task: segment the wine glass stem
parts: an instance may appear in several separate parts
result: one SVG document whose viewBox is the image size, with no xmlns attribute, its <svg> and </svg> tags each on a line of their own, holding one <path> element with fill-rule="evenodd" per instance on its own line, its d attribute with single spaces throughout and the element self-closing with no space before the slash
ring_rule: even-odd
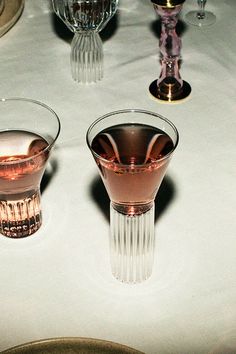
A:
<svg viewBox="0 0 236 354">
<path fill-rule="evenodd" d="M 198 19 L 201 20 L 205 18 L 205 9 L 206 1 L 208 0 L 198 0 L 198 6 L 199 8 L 197 14 Z"/>
</svg>

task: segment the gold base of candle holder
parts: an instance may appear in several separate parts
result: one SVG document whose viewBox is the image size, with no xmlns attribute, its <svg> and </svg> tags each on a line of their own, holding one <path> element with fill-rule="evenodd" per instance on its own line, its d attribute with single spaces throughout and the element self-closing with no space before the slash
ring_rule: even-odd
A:
<svg viewBox="0 0 236 354">
<path fill-rule="evenodd" d="M 191 86 L 185 81 L 183 81 L 183 85 L 181 87 L 178 81 L 174 78 L 165 78 L 158 86 L 157 84 L 157 80 L 155 80 L 150 84 L 149 89 L 150 92 L 152 96 L 159 100 L 171 103 L 174 102 L 182 100 L 186 98 L 190 95 L 191 91 Z"/>
<path fill-rule="evenodd" d="M 180 5 L 186 1 L 184 0 L 151 0 L 152 3 L 158 6 L 160 6 L 168 8 L 172 8 L 176 6 Z"/>
</svg>

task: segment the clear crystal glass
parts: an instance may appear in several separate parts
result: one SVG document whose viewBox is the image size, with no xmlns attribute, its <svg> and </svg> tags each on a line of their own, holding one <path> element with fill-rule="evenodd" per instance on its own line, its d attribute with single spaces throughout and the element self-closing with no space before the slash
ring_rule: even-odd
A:
<svg viewBox="0 0 236 354">
<path fill-rule="evenodd" d="M 74 34 L 74 37 L 71 44 L 71 57 L 70 55 L 72 77 L 76 81 L 83 83 L 87 83 L 96 82 L 103 78 L 103 45 L 99 33 L 106 25 L 115 13 L 118 5 L 118 0 L 52 0 L 54 11 Z"/>
<path fill-rule="evenodd" d="M 185 17 L 186 20 L 189 24 L 201 27 L 202 26 L 208 26 L 214 24 L 216 20 L 216 16 L 211 12 L 210 11 L 206 11 L 205 8 L 207 1 L 208 0 L 197 0 L 198 6 L 198 10 L 194 10 L 187 13 Z"/>
</svg>

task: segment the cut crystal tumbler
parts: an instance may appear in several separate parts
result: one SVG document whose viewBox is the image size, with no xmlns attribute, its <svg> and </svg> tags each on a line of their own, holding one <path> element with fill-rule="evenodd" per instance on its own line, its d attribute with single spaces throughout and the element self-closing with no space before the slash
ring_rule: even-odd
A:
<svg viewBox="0 0 236 354">
<path fill-rule="evenodd" d="M 1 118 L 0 139 L 0 233 L 8 237 L 17 238 L 28 236 L 34 233 L 40 228 L 42 221 L 40 199 L 40 183 L 52 148 L 60 132 L 60 124 L 59 119 L 54 111 L 47 106 L 39 102 L 27 99 L 13 98 L 6 99 L 2 98 L 0 101 L 0 114 Z"/>
</svg>

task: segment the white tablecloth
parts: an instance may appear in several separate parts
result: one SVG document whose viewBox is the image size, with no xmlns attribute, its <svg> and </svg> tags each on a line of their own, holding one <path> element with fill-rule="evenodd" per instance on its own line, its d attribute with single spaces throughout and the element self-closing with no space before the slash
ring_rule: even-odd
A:
<svg viewBox="0 0 236 354">
<path fill-rule="evenodd" d="M 26 97 L 42 101 L 52 107 L 60 117 L 62 130 L 52 157 L 42 195 L 43 211 L 43 227 L 33 236 L 18 241 L 1 236 L 0 242 L 0 350 L 28 341 L 53 337 L 70 336 L 99 338 L 124 344 L 149 354 L 231 354 L 236 352 L 236 243 L 235 192 L 236 184 L 235 143 L 236 121 L 236 0 L 207 1 L 207 8 L 216 14 L 217 20 L 213 26 L 200 29 L 183 23 L 181 35 L 182 45 L 181 77 L 192 85 L 192 95 L 182 104 L 162 104 L 153 99 L 148 92 L 149 85 L 160 73 L 158 38 L 156 33 L 157 17 L 149 0 L 121 0 L 117 14 L 103 32 L 105 63 L 105 77 L 100 83 L 86 86 L 76 83 L 71 79 L 69 62 L 71 34 L 60 20 L 56 18 L 47 0 L 26 0 L 24 12 L 15 26 L 0 39 L 0 97 L 17 96 Z M 124 108 L 141 108 L 157 112 L 173 121 L 179 130 L 180 142 L 160 191 L 159 214 L 155 223 L 156 235 L 155 265 L 151 278 L 142 284 L 126 285 L 119 282 L 111 275 L 109 260 L 109 202 L 85 140 L 86 129 L 96 118 L 110 111 Z M 197 8 L 196 0 L 185 1 L 181 19 L 187 11 Z"/>
</svg>

